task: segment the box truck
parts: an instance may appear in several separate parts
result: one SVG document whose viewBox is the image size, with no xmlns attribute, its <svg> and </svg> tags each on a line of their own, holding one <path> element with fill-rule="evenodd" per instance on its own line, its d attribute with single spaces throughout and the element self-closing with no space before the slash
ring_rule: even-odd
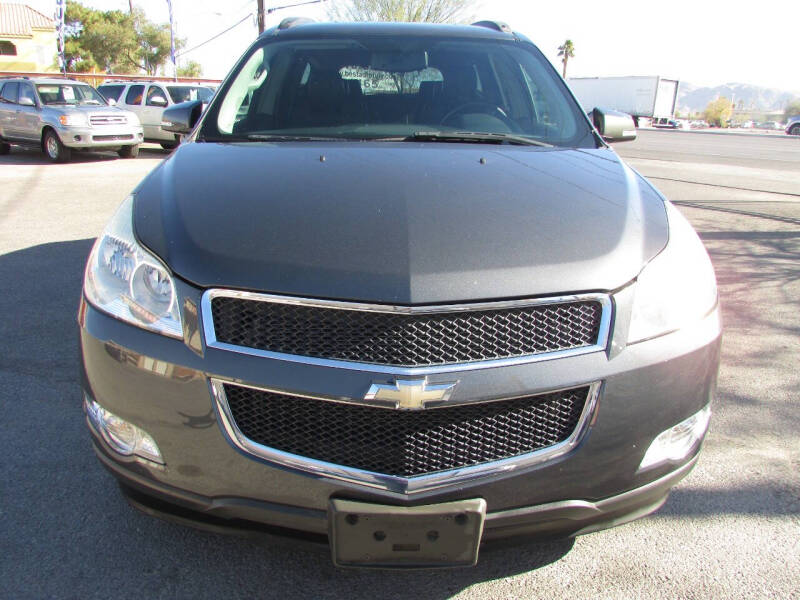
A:
<svg viewBox="0 0 800 600">
<path fill-rule="evenodd" d="M 638 126 L 639 117 L 646 117 L 655 120 L 662 119 L 667 120 L 673 117 L 677 99 L 679 81 L 658 76 L 624 76 L 614 77 L 569 78 L 567 82 L 585 111 L 589 111 L 596 107 L 612 109 L 630 114 Z"/>
</svg>

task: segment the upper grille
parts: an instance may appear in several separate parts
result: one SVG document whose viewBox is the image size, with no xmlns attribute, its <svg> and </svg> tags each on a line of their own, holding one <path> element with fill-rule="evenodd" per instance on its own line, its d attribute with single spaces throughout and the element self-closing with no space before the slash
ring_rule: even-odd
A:
<svg viewBox="0 0 800 600">
<path fill-rule="evenodd" d="M 598 343 L 603 306 L 599 300 L 583 300 L 549 304 L 536 304 L 495 309 L 479 309 L 449 312 L 409 313 L 378 312 L 313 305 L 299 305 L 237 297 L 215 296 L 210 303 L 216 340 L 233 345 L 291 355 L 402 367 L 442 365 L 509 358 L 591 346 Z"/>
<path fill-rule="evenodd" d="M 127 118 L 123 115 L 91 115 L 89 120 L 92 125 L 100 125 L 123 124 L 127 124 Z"/>
<path fill-rule="evenodd" d="M 224 390 L 232 418 L 243 435 L 256 443 L 281 451 L 337 465 L 399 477 L 410 477 L 480 464 L 526 454 L 567 440 L 576 429 L 588 398 L 590 386 L 529 397 L 416 411 L 402 411 L 312 399 L 224 384 Z"/>
</svg>

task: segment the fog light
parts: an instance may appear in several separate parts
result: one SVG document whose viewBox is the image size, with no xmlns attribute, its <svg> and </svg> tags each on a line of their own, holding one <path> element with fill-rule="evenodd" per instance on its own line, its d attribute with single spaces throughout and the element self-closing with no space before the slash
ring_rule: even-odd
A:
<svg viewBox="0 0 800 600">
<path fill-rule="evenodd" d="M 83 139 L 82 138 L 80 135 L 75 135 L 74 137 L 74 141 L 79 142 Z"/>
<path fill-rule="evenodd" d="M 695 446 L 703 439 L 708 427 L 711 415 L 710 404 L 690 417 L 658 435 L 648 449 L 639 467 L 639 471 L 670 461 L 678 461 L 686 457 Z"/>
<path fill-rule="evenodd" d="M 159 464 L 164 464 L 160 451 L 151 436 L 139 428 L 103 408 L 88 396 L 84 396 L 84 409 L 90 421 L 94 427 L 112 449 L 125 456 L 130 456 L 134 455 Z"/>
</svg>

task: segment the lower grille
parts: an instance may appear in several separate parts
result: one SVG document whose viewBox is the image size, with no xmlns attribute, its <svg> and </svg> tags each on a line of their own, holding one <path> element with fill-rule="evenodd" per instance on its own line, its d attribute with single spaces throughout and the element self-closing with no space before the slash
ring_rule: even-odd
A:
<svg viewBox="0 0 800 600">
<path fill-rule="evenodd" d="M 590 386 L 522 398 L 415 411 L 400 411 L 312 399 L 224 384 L 224 390 L 233 421 L 243 435 L 254 442 L 273 449 L 332 464 L 398 477 L 412 477 L 491 462 L 540 450 L 568 440 L 576 429 L 589 397 Z"/>
<path fill-rule="evenodd" d="M 95 141 L 124 141 L 133 139 L 133 135 L 127 134 L 129 135 L 97 135 L 91 137 Z"/>
</svg>

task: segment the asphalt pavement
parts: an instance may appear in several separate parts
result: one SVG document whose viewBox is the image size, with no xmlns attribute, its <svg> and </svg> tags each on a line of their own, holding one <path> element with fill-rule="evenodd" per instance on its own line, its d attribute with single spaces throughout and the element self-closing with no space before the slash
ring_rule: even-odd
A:
<svg viewBox="0 0 800 600">
<path fill-rule="evenodd" d="M 126 193 L 167 155 L 154 149 L 143 150 L 137 160 L 119 160 L 114 154 L 77 156 L 72 164 L 52 165 L 36 152 L 15 149 L 0 159 L 0 385 L 0 598 L 363 598 L 800 598 L 800 368 L 800 138 L 727 136 L 644 130 L 636 142 L 618 145 L 617 150 L 673 200 L 695 225 L 709 250 L 718 275 L 724 323 L 723 358 L 711 429 L 697 468 L 677 486 L 660 512 L 634 523 L 571 540 L 528 544 L 484 553 L 477 568 L 442 572 L 365 572 L 335 570 L 326 553 L 258 539 L 245 539 L 201 532 L 144 516 L 129 507 L 93 454 L 80 406 L 76 314 L 84 262 L 93 240 Z"/>
</svg>

